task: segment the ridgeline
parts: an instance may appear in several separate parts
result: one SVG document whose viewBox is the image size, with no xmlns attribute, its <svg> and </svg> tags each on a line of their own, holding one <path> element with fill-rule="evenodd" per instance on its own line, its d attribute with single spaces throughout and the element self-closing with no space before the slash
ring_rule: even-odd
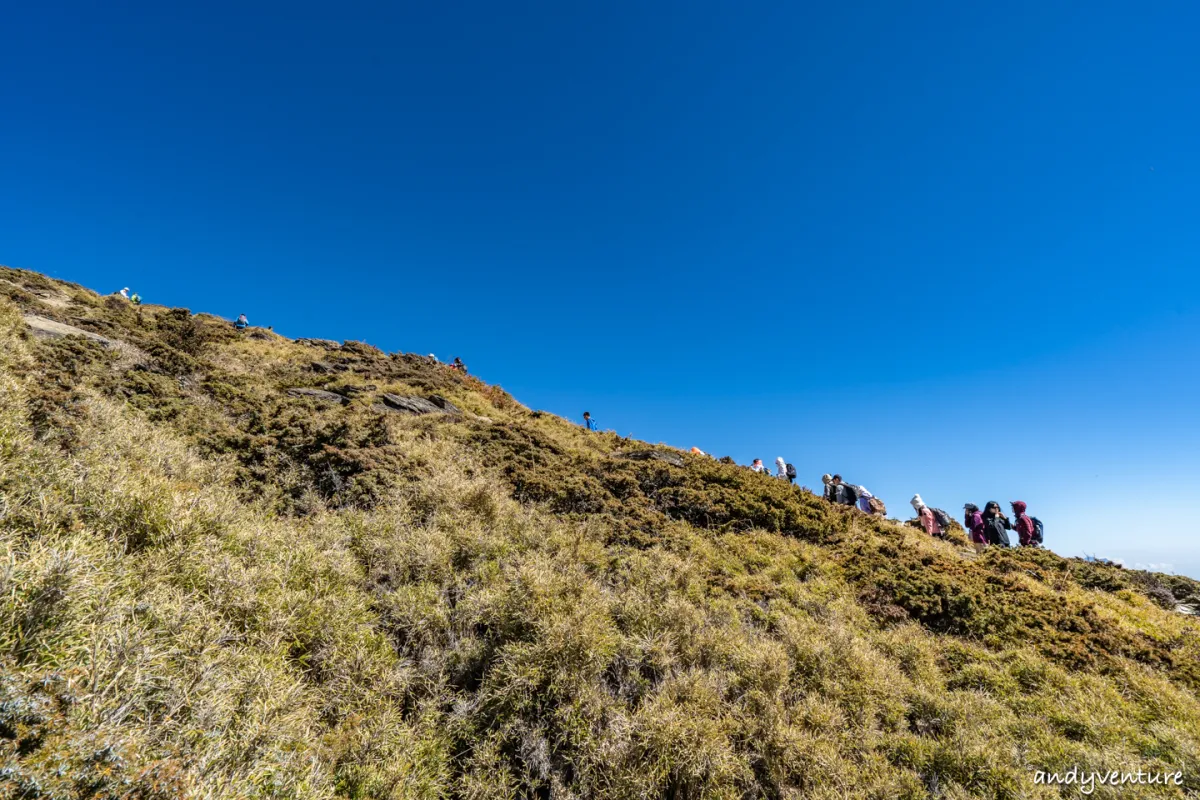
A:
<svg viewBox="0 0 1200 800">
<path fill-rule="evenodd" d="M 1079 788 L 1035 784 L 1036 772 L 1182 771 L 1181 785 L 1095 787 L 1092 797 L 1189 797 L 1200 792 L 1200 620 L 1175 609 L 1200 604 L 1197 581 L 1065 558 L 1039 549 L 990 550 L 976 558 L 963 538 L 937 542 L 912 527 L 832 506 L 795 486 L 722 461 L 602 433 L 526 408 L 500 389 L 414 354 L 387 354 L 365 343 L 290 339 L 187 310 L 141 305 L 27 272 L 2 268 L 0 289 L 0 796 L 26 798 L 854 798 L 1075 797 Z"/>
</svg>

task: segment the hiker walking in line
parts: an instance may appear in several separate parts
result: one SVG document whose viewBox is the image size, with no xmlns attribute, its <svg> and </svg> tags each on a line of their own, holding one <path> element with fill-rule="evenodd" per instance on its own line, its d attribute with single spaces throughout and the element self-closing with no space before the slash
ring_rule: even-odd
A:
<svg viewBox="0 0 1200 800">
<path fill-rule="evenodd" d="M 778 477 L 785 478 L 793 485 L 797 475 L 796 467 L 790 463 L 785 463 L 782 457 L 776 458 L 776 463 L 778 470 Z"/>
<path fill-rule="evenodd" d="M 1027 515 L 1027 503 L 1019 501 L 1011 501 L 1011 507 L 1016 520 L 1015 529 L 1018 535 L 1020 545 L 1026 547 L 1030 546 L 1037 547 L 1042 543 L 1041 525 L 1039 521 Z"/>
<path fill-rule="evenodd" d="M 944 524 L 938 517 L 924 502 L 920 495 L 916 494 L 910 501 L 917 515 L 922 528 L 931 536 L 943 539 L 949 522 L 948 516 Z"/>
<path fill-rule="evenodd" d="M 583 419 L 587 430 L 592 431 L 596 430 L 594 421 L 588 411 L 583 412 Z"/>
<path fill-rule="evenodd" d="M 839 503 L 845 505 L 856 508 L 859 497 L 858 490 L 858 486 L 845 482 L 839 474 L 835 474 L 832 479 L 838 490 Z"/>
<path fill-rule="evenodd" d="M 776 477 L 783 479 L 787 479 L 787 474 L 786 463 L 782 457 L 777 457 L 775 461 L 776 471 Z"/>
<path fill-rule="evenodd" d="M 125 287 L 120 290 L 118 294 L 124 299 L 128 300 L 130 297 L 129 293 L 130 291 L 129 287 Z"/>
<path fill-rule="evenodd" d="M 835 504 L 855 507 L 859 498 L 858 487 L 845 483 L 839 473 L 831 477 L 827 475 L 823 476 L 822 480 L 826 485 L 826 499 Z"/>
<path fill-rule="evenodd" d="M 237 318 L 235 322 L 235 328 L 238 330 L 243 330 L 250 326 L 249 325 L 247 317 L 243 312 Z"/>
<path fill-rule="evenodd" d="M 964 526 L 969 533 L 970 539 L 977 553 L 982 553 L 987 545 L 986 527 L 979 509 L 976 505 L 968 503 L 964 505 Z"/>
<path fill-rule="evenodd" d="M 1006 515 L 1002 513 L 999 503 L 995 501 L 990 501 L 985 508 L 982 516 L 988 543 L 1008 548 L 1010 543 L 1007 531 L 1013 528 Z"/>
<path fill-rule="evenodd" d="M 138 293 L 134 292 L 129 298 L 132 304 L 136 306 L 140 305 L 142 301 L 141 297 Z"/>
<path fill-rule="evenodd" d="M 453 369 L 461 372 L 465 374 L 467 373 L 467 369 L 460 357 L 455 357 L 452 362 L 449 366 Z"/>
<path fill-rule="evenodd" d="M 769 470 L 762 462 L 761 458 L 754 459 L 750 469 L 755 472 L 769 474 Z"/>
<path fill-rule="evenodd" d="M 856 504 L 857 508 L 865 513 L 870 514 L 877 513 L 876 507 L 871 501 L 875 501 L 876 504 L 880 503 L 866 487 L 861 485 L 854 485 L 853 488 L 858 496 Z"/>
</svg>

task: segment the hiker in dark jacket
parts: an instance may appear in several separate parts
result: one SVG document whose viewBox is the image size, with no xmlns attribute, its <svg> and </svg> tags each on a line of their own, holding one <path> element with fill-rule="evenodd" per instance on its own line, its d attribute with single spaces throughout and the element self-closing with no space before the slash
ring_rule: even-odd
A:
<svg viewBox="0 0 1200 800">
<path fill-rule="evenodd" d="M 1012 501 L 1011 505 L 1013 513 L 1016 519 L 1015 529 L 1018 533 L 1019 541 L 1021 546 L 1036 546 L 1035 535 L 1035 526 L 1033 520 L 1026 514 L 1027 504 L 1022 501 Z"/>
<path fill-rule="evenodd" d="M 964 526 L 968 532 L 972 543 L 977 553 L 982 551 L 987 545 L 986 527 L 979 509 L 976 505 L 968 503 L 964 505 Z"/>
<path fill-rule="evenodd" d="M 1009 548 L 1010 544 L 1007 532 L 1013 528 L 1006 515 L 1002 513 L 999 503 L 995 501 L 990 501 L 985 508 L 982 517 L 985 527 L 988 543 Z"/>
<path fill-rule="evenodd" d="M 827 487 L 827 499 L 836 504 L 854 507 L 859 499 L 859 494 L 856 487 L 844 482 L 841 476 L 836 474 L 831 477 Z"/>
</svg>

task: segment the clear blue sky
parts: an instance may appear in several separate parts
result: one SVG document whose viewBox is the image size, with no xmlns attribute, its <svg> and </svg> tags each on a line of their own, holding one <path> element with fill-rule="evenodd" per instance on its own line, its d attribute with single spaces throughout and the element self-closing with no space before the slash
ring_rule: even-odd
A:
<svg viewBox="0 0 1200 800">
<path fill-rule="evenodd" d="M 24 3 L 5 8 L 0 70 L 0 261 L 111 291 L 129 284 L 149 300 L 270 324 L 283 334 L 362 339 L 387 349 L 457 356 L 529 405 L 576 418 L 585 408 L 618 432 L 748 460 L 785 455 L 811 487 L 826 470 L 866 485 L 900 512 L 914 491 L 956 514 L 965 501 L 1025 499 L 1047 526 L 1048 545 L 1069 556 L 1086 552 L 1198 575 L 1200 280 L 1200 52 L 1196 3 L 876 2 L 768 3 Z"/>
</svg>

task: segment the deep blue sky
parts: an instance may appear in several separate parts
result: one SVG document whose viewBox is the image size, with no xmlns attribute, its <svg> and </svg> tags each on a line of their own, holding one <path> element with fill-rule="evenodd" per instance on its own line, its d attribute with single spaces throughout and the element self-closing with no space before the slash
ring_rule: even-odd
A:
<svg viewBox="0 0 1200 800">
<path fill-rule="evenodd" d="M 1200 575 L 1195 503 L 1200 494 L 1200 428 L 1195 411 L 1200 358 L 1200 54 L 1196 3 L 875 3 L 791 3 L 222 3 L 9 3 L 0 35 L 0 261 L 110 291 L 129 284 L 148 300 L 250 319 L 287 334 L 364 340 L 387 349 L 457 356 L 529 405 L 576 418 L 585 408 L 618 432 L 748 460 L 785 455 L 811 487 L 826 470 L 866 485 L 901 513 L 914 491 L 955 514 L 965 501 L 1027 499 L 1059 553 L 1093 553 Z"/>
</svg>

